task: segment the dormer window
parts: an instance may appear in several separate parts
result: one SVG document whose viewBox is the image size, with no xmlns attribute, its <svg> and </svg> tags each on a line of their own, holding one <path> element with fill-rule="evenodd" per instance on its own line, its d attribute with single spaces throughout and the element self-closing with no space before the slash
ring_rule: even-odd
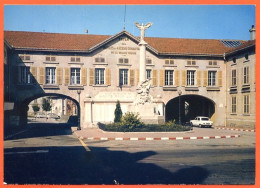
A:
<svg viewBox="0 0 260 188">
<path fill-rule="evenodd" d="M 217 65 L 217 61 L 209 61 L 209 65 L 212 66 L 216 66 Z"/>
<path fill-rule="evenodd" d="M 188 60 L 187 63 L 187 65 L 196 65 L 196 61 L 192 60 Z"/>
<path fill-rule="evenodd" d="M 24 61 L 30 61 L 31 60 L 31 56 L 30 55 L 20 54 L 19 56 L 19 60 Z"/>
<path fill-rule="evenodd" d="M 149 58 L 146 59 L 146 64 L 152 64 L 152 60 Z"/>
<path fill-rule="evenodd" d="M 51 56 L 46 56 L 45 60 L 48 62 L 55 62 L 56 61 L 56 57 L 54 56 L 49 55 Z"/>
<path fill-rule="evenodd" d="M 236 58 L 234 58 L 232 59 L 233 63 L 236 63 Z"/>
<path fill-rule="evenodd" d="M 128 64 L 129 62 L 128 58 L 119 58 L 119 63 L 122 64 Z"/>
<path fill-rule="evenodd" d="M 80 60 L 80 57 L 74 56 L 76 57 L 71 57 L 70 61 L 73 62 L 80 62 L 81 58 Z"/>
<path fill-rule="evenodd" d="M 104 63 L 105 62 L 105 58 L 101 57 L 96 57 L 95 60 L 96 63 Z"/>
<path fill-rule="evenodd" d="M 166 65 L 174 65 L 174 60 L 172 59 L 166 59 L 165 62 Z"/>
<path fill-rule="evenodd" d="M 247 52 L 245 55 L 245 59 L 246 61 L 249 60 L 249 56 Z"/>
</svg>

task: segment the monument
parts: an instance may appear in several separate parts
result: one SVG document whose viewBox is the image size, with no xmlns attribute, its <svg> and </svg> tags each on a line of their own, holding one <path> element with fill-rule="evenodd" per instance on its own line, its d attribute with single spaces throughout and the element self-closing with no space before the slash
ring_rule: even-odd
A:
<svg viewBox="0 0 260 188">
<path fill-rule="evenodd" d="M 139 28 L 141 32 L 139 45 L 140 47 L 140 59 L 139 63 L 140 69 L 139 81 L 137 89 L 136 97 L 134 103 L 129 105 L 128 109 L 133 112 L 138 113 L 142 121 L 146 123 L 156 124 L 164 122 L 164 116 L 158 112 L 160 108 L 160 112 L 163 108 L 163 104 L 160 100 L 160 96 L 156 99 L 152 99 L 154 98 L 150 95 L 151 83 L 151 78 L 147 79 L 146 78 L 146 48 L 147 44 L 144 39 L 145 35 L 145 30 L 149 28 L 152 24 L 153 23 L 141 24 L 140 26 L 140 24 L 136 22 L 135 24 L 137 28 Z"/>
</svg>

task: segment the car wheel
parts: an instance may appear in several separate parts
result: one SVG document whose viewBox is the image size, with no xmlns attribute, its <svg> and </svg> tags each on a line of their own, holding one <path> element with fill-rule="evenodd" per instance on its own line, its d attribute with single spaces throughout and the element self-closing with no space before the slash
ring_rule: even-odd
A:
<svg viewBox="0 0 260 188">
<path fill-rule="evenodd" d="M 191 127 L 193 127 L 193 123 L 190 123 Z"/>
<path fill-rule="evenodd" d="M 202 126 L 203 125 L 199 124 L 199 128 L 202 128 Z"/>
</svg>

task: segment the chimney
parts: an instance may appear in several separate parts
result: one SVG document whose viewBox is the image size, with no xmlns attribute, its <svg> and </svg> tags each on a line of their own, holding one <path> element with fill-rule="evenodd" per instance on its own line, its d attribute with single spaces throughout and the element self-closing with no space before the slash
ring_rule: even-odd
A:
<svg viewBox="0 0 260 188">
<path fill-rule="evenodd" d="M 255 27 L 253 24 L 252 27 L 249 31 L 250 33 L 250 40 L 255 40 L 255 34 L 256 30 L 255 32 Z"/>
</svg>

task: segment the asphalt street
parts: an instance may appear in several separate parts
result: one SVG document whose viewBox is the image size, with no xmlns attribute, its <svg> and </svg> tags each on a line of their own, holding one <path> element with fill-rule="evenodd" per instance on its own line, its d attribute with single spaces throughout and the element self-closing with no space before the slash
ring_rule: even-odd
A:
<svg viewBox="0 0 260 188">
<path fill-rule="evenodd" d="M 255 132 L 240 132 L 241 137 L 229 139 L 189 140 L 159 141 L 91 141 L 78 139 L 71 131 L 71 127 L 65 124 L 53 124 L 55 123 L 41 124 L 34 124 L 26 131 L 4 141 L 4 181 L 8 184 L 229 184 L 255 184 Z M 194 131 L 201 131 L 198 127 Z"/>
</svg>

